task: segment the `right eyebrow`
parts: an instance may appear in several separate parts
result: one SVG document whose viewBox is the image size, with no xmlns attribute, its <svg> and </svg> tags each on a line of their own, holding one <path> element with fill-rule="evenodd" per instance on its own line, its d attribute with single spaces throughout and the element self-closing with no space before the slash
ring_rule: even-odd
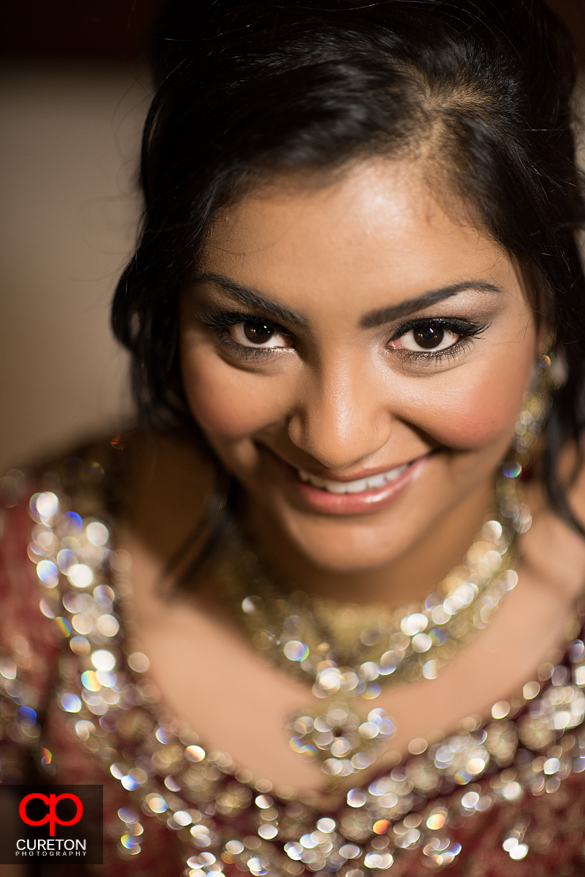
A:
<svg viewBox="0 0 585 877">
<path fill-rule="evenodd" d="M 501 292 L 503 288 L 493 283 L 478 279 L 469 279 L 424 293 L 420 296 L 406 300 L 398 304 L 368 312 L 360 320 L 360 328 L 373 328 L 404 317 L 447 299 L 469 289 L 491 292 Z"/>
<path fill-rule="evenodd" d="M 202 272 L 194 277 L 192 282 L 197 283 L 209 282 L 218 285 L 230 296 L 243 304 L 260 310 L 265 314 L 279 321 L 306 328 L 309 324 L 308 319 L 301 313 L 294 311 L 274 300 L 265 296 L 256 290 L 246 287 L 223 275 L 213 272 Z"/>
</svg>

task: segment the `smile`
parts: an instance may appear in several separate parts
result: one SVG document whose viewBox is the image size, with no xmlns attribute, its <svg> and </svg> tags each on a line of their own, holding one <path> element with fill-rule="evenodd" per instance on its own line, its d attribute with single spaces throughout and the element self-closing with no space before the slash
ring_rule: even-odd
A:
<svg viewBox="0 0 585 877">
<path fill-rule="evenodd" d="M 298 469 L 299 478 L 304 482 L 308 483 L 317 488 L 335 494 L 356 494 L 369 490 L 381 488 L 397 479 L 406 472 L 410 464 L 406 463 L 382 473 L 378 473 L 372 476 L 351 481 L 342 481 L 325 479 L 312 474 L 304 469 Z"/>
<path fill-rule="evenodd" d="M 284 480 L 285 488 L 293 502 L 305 511 L 336 516 L 371 514 L 397 499 L 409 486 L 415 480 L 421 475 L 433 453 L 429 451 L 419 457 L 385 470 L 359 473 L 362 477 L 343 480 L 343 476 L 334 477 L 333 473 L 327 478 L 285 461 L 278 455 L 270 453 L 271 458 Z"/>
</svg>

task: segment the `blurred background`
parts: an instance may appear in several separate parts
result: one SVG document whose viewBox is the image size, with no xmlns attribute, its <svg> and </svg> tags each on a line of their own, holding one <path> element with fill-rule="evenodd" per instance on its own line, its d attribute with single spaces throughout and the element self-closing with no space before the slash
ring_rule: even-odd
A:
<svg viewBox="0 0 585 877">
<path fill-rule="evenodd" d="M 110 337 L 108 303 L 120 272 L 132 250 L 140 207 L 135 188 L 140 128 L 148 106 L 151 89 L 142 47 L 160 0 L 3 0 L 0 36 L 0 406 L 0 471 L 83 437 L 112 429 L 132 415 L 126 383 L 127 358 Z M 565 19 L 577 42 L 581 65 L 585 67 L 585 0 L 551 0 L 551 5 Z"/>
<path fill-rule="evenodd" d="M 109 302 L 118 276 L 132 250 L 140 207 L 135 185 L 140 132 L 151 90 L 143 49 L 146 34 L 156 11 L 157 0 L 4 0 L 0 41 L 0 366 L 0 471 L 81 438 L 113 428 L 132 413 L 126 385 L 127 357 L 112 339 L 109 327 Z"/>
</svg>

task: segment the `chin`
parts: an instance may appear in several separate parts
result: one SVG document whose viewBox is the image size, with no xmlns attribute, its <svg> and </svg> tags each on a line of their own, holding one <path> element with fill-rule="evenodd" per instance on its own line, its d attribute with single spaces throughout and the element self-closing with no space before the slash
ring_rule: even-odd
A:
<svg viewBox="0 0 585 877">
<path fill-rule="evenodd" d="M 393 562 L 416 540 L 421 525 L 425 530 L 427 522 L 422 522 L 417 526 L 414 522 L 404 521 L 405 526 L 398 528 L 381 515 L 377 520 L 372 519 L 379 516 L 340 519 L 302 520 L 283 521 L 283 529 L 288 540 L 295 548 L 312 566 L 327 572 L 339 574 L 353 574 L 375 570 Z"/>
</svg>

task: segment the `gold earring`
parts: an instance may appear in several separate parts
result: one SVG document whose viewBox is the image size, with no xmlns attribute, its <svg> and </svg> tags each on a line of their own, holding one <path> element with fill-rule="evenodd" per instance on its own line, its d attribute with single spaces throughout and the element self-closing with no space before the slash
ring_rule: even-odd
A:
<svg viewBox="0 0 585 877">
<path fill-rule="evenodd" d="M 522 409 L 519 414 L 516 423 L 513 444 L 516 459 L 514 463 L 526 472 L 531 466 L 535 448 L 551 408 L 552 402 L 552 395 L 555 388 L 551 373 L 552 361 L 552 356 L 548 352 L 539 354 L 537 362 L 538 371 L 533 386 L 525 395 Z"/>
<path fill-rule="evenodd" d="M 503 478 L 499 487 L 500 497 L 500 506 L 504 515 L 510 519 L 512 526 L 517 533 L 524 533 L 530 528 L 532 521 L 530 510 L 523 500 L 522 493 L 518 482 L 530 476 L 539 439 L 551 408 L 553 391 L 560 385 L 553 372 L 552 339 L 545 345 L 545 352 L 540 353 L 537 360 L 537 370 L 532 386 L 525 394 L 522 408 L 517 417 L 510 455 L 502 465 Z"/>
</svg>

